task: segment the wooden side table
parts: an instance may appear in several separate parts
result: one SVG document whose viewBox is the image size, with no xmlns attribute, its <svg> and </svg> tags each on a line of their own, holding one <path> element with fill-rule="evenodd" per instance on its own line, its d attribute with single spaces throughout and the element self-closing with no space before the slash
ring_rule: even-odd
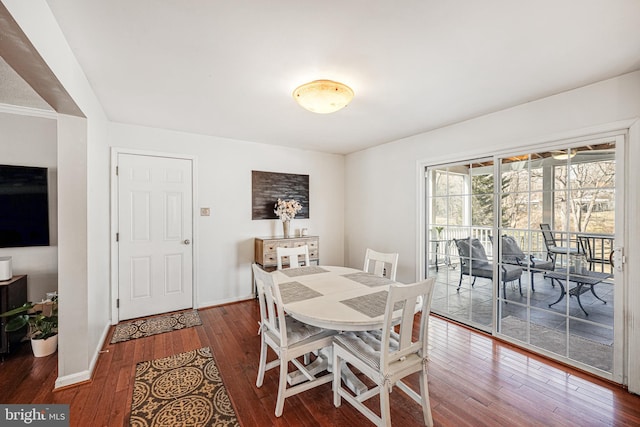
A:
<svg viewBox="0 0 640 427">
<path fill-rule="evenodd" d="M 255 237 L 255 253 L 254 262 L 258 264 L 264 269 L 268 271 L 274 271 L 277 265 L 276 247 L 281 247 L 285 248 L 298 247 L 308 245 L 309 249 L 309 257 L 311 263 L 319 264 L 319 236 L 306 236 L 293 238 L 273 237 L 266 238 Z"/>
<path fill-rule="evenodd" d="M 255 237 L 255 243 L 254 262 L 266 271 L 274 271 L 277 267 L 277 262 L 276 247 L 282 247 L 287 248 L 308 245 L 309 249 L 309 260 L 311 264 L 319 265 L 319 236 L 305 236 L 303 237 L 288 238 L 280 237 Z M 253 293 L 257 299 L 257 291 L 255 287 L 255 281 L 252 277 L 253 289 Z"/>
<path fill-rule="evenodd" d="M 27 302 L 27 275 L 17 275 L 6 281 L 0 281 L 0 314 L 23 305 Z M 24 335 L 26 331 L 6 333 L 5 328 L 8 319 L 4 317 L 0 317 L 0 353 L 8 353 L 10 349 L 10 343 L 19 341 Z"/>
</svg>

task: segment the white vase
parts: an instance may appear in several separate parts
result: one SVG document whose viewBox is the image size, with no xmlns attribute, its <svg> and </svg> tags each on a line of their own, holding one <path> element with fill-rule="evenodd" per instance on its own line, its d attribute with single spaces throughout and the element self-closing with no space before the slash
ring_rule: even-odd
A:
<svg viewBox="0 0 640 427">
<path fill-rule="evenodd" d="M 56 351 L 58 342 L 58 336 L 57 334 L 46 339 L 31 339 L 32 350 L 35 357 L 44 357 L 50 355 Z"/>
<path fill-rule="evenodd" d="M 284 238 L 289 238 L 290 236 L 290 220 L 284 220 L 286 221 L 282 221 L 283 225 L 283 230 Z"/>
</svg>

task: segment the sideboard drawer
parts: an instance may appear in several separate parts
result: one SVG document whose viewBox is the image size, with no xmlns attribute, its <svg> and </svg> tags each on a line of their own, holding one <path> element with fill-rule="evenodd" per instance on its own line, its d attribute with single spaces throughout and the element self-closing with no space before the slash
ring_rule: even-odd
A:
<svg viewBox="0 0 640 427">
<path fill-rule="evenodd" d="M 267 253 L 271 253 L 275 254 L 276 252 L 276 248 L 279 246 L 277 242 L 275 241 L 266 241 L 264 244 L 264 252 Z"/>
<path fill-rule="evenodd" d="M 276 267 L 277 261 L 276 248 L 279 247 L 287 248 L 308 245 L 309 248 L 310 262 L 319 263 L 319 236 L 305 236 L 307 237 L 285 238 L 255 238 L 255 251 L 254 262 L 262 266 L 263 268 Z"/>
</svg>

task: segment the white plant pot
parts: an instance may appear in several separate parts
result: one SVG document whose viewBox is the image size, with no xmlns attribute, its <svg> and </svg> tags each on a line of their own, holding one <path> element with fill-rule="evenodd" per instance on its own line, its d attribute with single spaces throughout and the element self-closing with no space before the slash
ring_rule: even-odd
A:
<svg viewBox="0 0 640 427">
<path fill-rule="evenodd" d="M 44 357 L 52 354 L 56 351 L 58 342 L 58 336 L 57 334 L 53 336 L 46 339 L 32 339 L 31 342 L 33 353 L 35 357 Z"/>
</svg>

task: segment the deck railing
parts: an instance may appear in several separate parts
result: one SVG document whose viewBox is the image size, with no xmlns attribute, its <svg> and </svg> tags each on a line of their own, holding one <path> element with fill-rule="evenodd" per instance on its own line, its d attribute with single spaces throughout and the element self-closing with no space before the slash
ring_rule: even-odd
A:
<svg viewBox="0 0 640 427">
<path fill-rule="evenodd" d="M 443 228 L 440 233 L 432 229 L 429 259 L 429 264 L 433 266 L 437 257 L 439 263 L 451 263 L 451 259 L 455 259 L 459 256 L 452 239 L 476 238 L 482 243 L 489 258 L 493 256 L 493 244 L 490 237 L 494 230 L 489 227 L 453 227 Z M 581 256 L 585 256 L 590 264 L 590 270 L 613 273 L 613 267 L 610 262 L 610 258 L 614 245 L 614 236 L 610 234 L 564 233 L 557 232 L 555 237 L 564 247 L 569 242 L 570 246 L 578 249 Z M 547 259 L 547 252 L 542 232 L 537 230 L 510 230 L 503 232 L 514 238 L 522 250 L 538 258 Z M 570 262 L 565 255 L 557 258 L 556 267 L 565 266 Z M 437 249 L 438 257 L 434 256 Z M 582 237 L 583 244 L 579 243 Z M 589 247 L 585 246 L 587 240 Z"/>
</svg>

